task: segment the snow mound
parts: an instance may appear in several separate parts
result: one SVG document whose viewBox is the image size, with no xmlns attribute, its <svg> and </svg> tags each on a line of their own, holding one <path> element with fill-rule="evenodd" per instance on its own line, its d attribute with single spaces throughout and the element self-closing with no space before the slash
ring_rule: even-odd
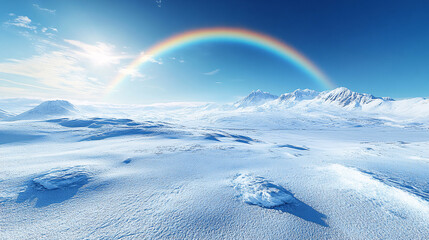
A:
<svg viewBox="0 0 429 240">
<path fill-rule="evenodd" d="M 75 167 L 60 169 L 56 169 L 52 170 L 47 173 L 33 179 L 34 184 L 35 183 L 39 190 L 49 190 L 74 187 L 79 187 L 87 183 L 90 177 L 90 175 L 86 168 L 79 166 Z"/>
<path fill-rule="evenodd" d="M 267 92 L 264 92 L 258 89 L 257 91 L 253 91 L 247 96 L 241 100 L 235 103 L 234 106 L 238 108 L 253 106 L 258 106 L 270 101 L 274 100 L 278 98 L 278 96 L 273 95 Z"/>
<path fill-rule="evenodd" d="M 282 187 L 271 182 L 262 177 L 253 176 L 249 174 L 237 174 L 232 182 L 234 188 L 238 191 L 241 198 L 243 202 L 253 205 L 257 205 L 266 208 L 271 208 L 279 206 L 286 204 L 293 203 L 295 198 L 292 195 L 292 194 Z"/>
<path fill-rule="evenodd" d="M 76 110 L 74 106 L 69 102 L 64 100 L 55 100 L 51 101 L 47 101 L 43 102 L 39 105 L 32 109 L 20 114 L 13 118 L 17 120 L 30 119 L 41 119 L 47 117 L 64 115 L 68 115 L 73 113 L 77 111 Z"/>
</svg>

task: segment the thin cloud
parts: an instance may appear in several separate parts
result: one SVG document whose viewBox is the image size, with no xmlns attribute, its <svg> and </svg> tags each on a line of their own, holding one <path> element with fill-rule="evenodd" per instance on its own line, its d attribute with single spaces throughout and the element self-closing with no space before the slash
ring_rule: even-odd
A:
<svg viewBox="0 0 429 240">
<path fill-rule="evenodd" d="M 206 75 L 214 75 L 220 72 L 220 69 L 216 69 L 215 70 L 208 72 L 202 74 Z"/>
<path fill-rule="evenodd" d="M 42 96 L 56 96 L 85 99 L 98 99 L 104 92 L 108 81 L 123 67 L 121 61 L 123 59 L 135 58 L 135 55 L 127 55 L 115 52 L 115 46 L 111 44 L 99 42 L 95 44 L 89 44 L 74 40 L 66 39 L 64 44 L 53 42 L 47 39 L 38 39 L 34 44 L 35 47 L 40 49 L 40 54 L 22 59 L 10 59 L 0 62 L 0 73 L 13 75 L 13 79 L 6 77 L 3 81 L 0 78 L 0 83 L 3 83 L 0 89 L 0 94 L 6 94 L 6 89 L 22 88 L 22 91 L 15 91 L 18 95 L 22 93 L 32 94 L 31 91 Z M 136 72 L 127 73 L 131 75 L 131 80 L 146 80 L 146 76 L 136 71 Z M 100 61 L 116 66 L 99 68 Z"/>
<path fill-rule="evenodd" d="M 39 10 L 51 13 L 51 14 L 55 14 L 56 12 L 56 10 L 45 8 L 40 7 L 38 4 L 33 4 L 33 8 L 34 7 Z"/>
<path fill-rule="evenodd" d="M 87 82 L 85 69 L 78 64 L 79 60 L 70 55 L 70 54 L 58 51 L 53 52 L 34 56 L 26 59 L 0 63 L 0 72 L 2 73 L 11 74 L 31 78 L 36 80 L 34 85 L 42 87 L 53 88 L 70 92 L 88 91 L 92 92 L 98 88 L 96 86 Z"/>
<path fill-rule="evenodd" d="M 98 42 L 94 45 L 89 44 L 74 40 L 65 39 L 64 41 L 78 49 L 74 51 L 74 53 L 90 60 L 99 65 L 115 64 L 119 64 L 122 59 L 128 59 L 133 57 L 131 56 L 122 54 L 118 54 L 114 52 L 115 46 L 111 44 L 100 42 Z"/>
<path fill-rule="evenodd" d="M 47 27 L 34 23 L 28 16 L 14 16 L 6 24 L 22 28 L 19 32 L 30 40 L 35 49 L 39 53 L 25 58 L 11 58 L 4 60 L 0 60 L 0 69 L 3 79 L 0 79 L 0 94 L 5 96 L 12 92 L 17 96 L 29 96 L 75 98 L 91 100 L 98 99 L 103 96 L 108 82 L 124 68 L 127 60 L 136 58 L 137 54 L 131 54 L 118 51 L 115 45 L 103 42 L 99 42 L 92 44 L 85 43 L 77 40 L 51 38 L 58 30 L 53 27 Z M 127 74 L 131 75 L 131 80 L 148 80 L 147 76 L 136 71 Z M 149 56 L 148 61 L 162 64 L 162 61 Z M 34 31 L 26 31 L 31 28 Z"/>
<path fill-rule="evenodd" d="M 180 63 L 184 63 L 186 61 L 181 58 L 180 59 L 175 57 L 170 57 L 171 60 L 176 61 Z"/>
<path fill-rule="evenodd" d="M 32 22 L 32 21 L 29 17 L 25 16 L 19 16 L 14 19 L 6 22 L 5 23 L 6 25 L 10 25 L 18 27 L 25 28 L 33 30 L 37 29 L 37 27 L 31 24 Z"/>
<path fill-rule="evenodd" d="M 52 88 L 44 87 L 31 84 L 24 83 L 20 82 L 7 79 L 1 78 L 0 77 L 0 82 L 6 82 L 11 83 L 15 85 L 25 86 L 28 87 L 41 89 L 48 90 L 55 90 Z"/>
<path fill-rule="evenodd" d="M 147 55 L 143 52 L 141 52 L 138 57 L 138 58 L 143 57 L 145 58 L 145 61 L 150 61 L 148 62 L 156 63 L 162 65 L 163 63 L 162 59 L 159 58 L 157 59 L 154 58 L 153 55 Z"/>
<path fill-rule="evenodd" d="M 125 68 L 121 68 L 119 71 L 120 73 L 128 76 L 132 78 L 131 79 L 132 81 L 137 80 L 144 80 L 146 77 L 147 76 L 141 73 L 136 69 Z"/>
</svg>

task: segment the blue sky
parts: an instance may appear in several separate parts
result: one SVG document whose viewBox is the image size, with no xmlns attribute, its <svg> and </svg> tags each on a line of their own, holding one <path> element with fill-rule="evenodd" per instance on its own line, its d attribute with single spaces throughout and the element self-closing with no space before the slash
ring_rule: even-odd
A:
<svg viewBox="0 0 429 240">
<path fill-rule="evenodd" d="M 193 45 L 155 58 L 117 87 L 114 92 L 106 97 L 104 89 L 110 81 L 136 57 L 154 44 L 172 35 L 194 29 L 219 26 L 240 27 L 264 33 L 288 43 L 306 56 L 328 75 L 337 86 L 344 86 L 354 91 L 371 93 L 378 96 L 389 96 L 397 98 L 428 96 L 429 86 L 429 2 L 423 1 L 234 1 L 227 0 L 177 1 L 170 0 L 120 1 L 18 1 L 2 1 L 0 11 L 1 30 L 0 39 L 0 97 L 23 97 L 56 98 L 102 101 L 117 103 L 145 103 L 179 101 L 209 101 L 226 102 L 233 101 L 255 89 L 260 89 L 276 94 L 292 91 L 298 88 L 323 89 L 306 75 L 280 58 L 262 50 L 239 44 L 222 42 Z"/>
</svg>

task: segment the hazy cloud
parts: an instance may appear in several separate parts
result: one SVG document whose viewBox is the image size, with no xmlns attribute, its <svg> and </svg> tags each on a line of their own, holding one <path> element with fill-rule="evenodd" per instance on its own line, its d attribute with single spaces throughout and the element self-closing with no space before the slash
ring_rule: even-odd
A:
<svg viewBox="0 0 429 240">
<path fill-rule="evenodd" d="M 41 7 L 37 4 L 33 4 L 34 7 L 39 10 L 48 12 L 52 14 L 55 14 L 56 12 L 56 10 L 49 9 L 47 8 L 43 8 Z"/>
<path fill-rule="evenodd" d="M 202 74 L 206 75 L 213 75 L 217 74 L 220 70 L 221 69 L 215 69 L 215 70 L 208 72 Z"/>
<path fill-rule="evenodd" d="M 54 52 L 33 56 L 29 58 L 21 60 L 17 60 L 0 63 L 0 72 L 10 74 L 18 75 L 35 79 L 38 84 L 42 87 L 46 87 L 64 90 L 71 92 L 92 91 L 97 88 L 86 81 L 85 70 L 84 68 L 78 65 L 78 59 L 74 58 L 66 53 L 55 51 Z"/>
<path fill-rule="evenodd" d="M 109 81 L 118 72 L 115 67 L 106 69 L 97 67 L 100 61 L 109 64 L 118 64 L 121 59 L 133 57 L 115 54 L 113 45 L 105 43 L 97 43 L 93 45 L 74 40 L 64 40 L 71 45 L 63 45 L 45 40 L 34 43 L 43 47 L 43 51 L 38 55 L 34 55 L 28 58 L 22 59 L 9 59 L 0 63 L 0 73 L 11 74 L 12 79 L 8 79 L 0 80 L 3 84 L 16 85 L 15 89 L 20 87 L 29 94 L 31 94 L 31 88 L 35 91 L 39 89 L 43 90 L 45 94 L 50 96 L 54 95 L 84 98 L 88 99 L 93 98 L 97 98 L 102 95 L 106 86 L 106 80 Z M 131 74 L 133 78 L 141 78 L 145 76 L 136 72 Z M 102 77 L 105 81 L 101 81 L 96 76 Z M 4 89 L 11 86 L 3 86 L 2 89 Z M 28 82 L 29 78 L 32 81 Z"/>
<path fill-rule="evenodd" d="M 33 25 L 31 25 L 32 20 L 29 17 L 25 16 L 19 16 L 14 19 L 6 22 L 5 24 L 14 26 L 19 27 L 25 28 L 33 30 L 37 29 L 37 27 Z"/>
<path fill-rule="evenodd" d="M 64 41 L 77 48 L 77 50 L 74 50 L 74 53 L 90 60 L 94 63 L 100 65 L 115 64 L 119 64 L 122 59 L 128 59 L 133 57 L 129 55 L 119 54 L 114 52 L 115 46 L 111 44 L 100 42 L 98 42 L 94 45 L 89 44 L 85 43 L 75 40 L 71 40 L 65 39 Z"/>
<path fill-rule="evenodd" d="M 135 80 L 139 79 L 141 80 L 146 78 L 146 75 L 143 74 L 138 71 L 138 69 L 123 68 L 118 71 L 122 74 L 128 75 L 127 76 L 131 77 L 131 80 Z"/>
</svg>

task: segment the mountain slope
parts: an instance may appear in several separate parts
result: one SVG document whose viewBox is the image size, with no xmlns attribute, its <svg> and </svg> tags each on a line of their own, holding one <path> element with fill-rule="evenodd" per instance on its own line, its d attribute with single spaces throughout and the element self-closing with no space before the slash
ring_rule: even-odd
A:
<svg viewBox="0 0 429 240">
<path fill-rule="evenodd" d="M 255 106 L 261 105 L 269 101 L 270 101 L 274 100 L 278 98 L 278 96 L 273 95 L 267 92 L 264 92 L 260 90 L 256 90 L 258 91 L 253 91 L 247 96 L 241 100 L 235 103 L 234 106 L 238 108 L 244 107 Z"/>
<path fill-rule="evenodd" d="M 11 115 L 5 111 L 1 109 L 0 110 L 0 119 L 4 119 L 10 117 Z"/>
<path fill-rule="evenodd" d="M 379 103 L 386 101 L 395 101 L 390 98 L 386 98 L 376 97 L 370 94 L 354 92 L 344 87 L 340 87 L 330 91 L 323 92 L 319 94 L 318 99 L 322 100 L 329 103 L 335 103 L 340 105 L 344 107 L 348 106 L 357 107 L 376 101 Z"/>
<path fill-rule="evenodd" d="M 312 90 L 308 89 L 300 90 L 302 89 L 298 89 L 291 93 L 286 93 L 281 95 L 278 99 L 280 101 L 294 101 L 309 100 L 313 99 L 319 95 L 319 92 Z"/>
<path fill-rule="evenodd" d="M 13 117 L 13 120 L 36 119 L 42 119 L 46 117 L 59 116 L 69 115 L 76 112 L 77 111 L 75 107 L 70 103 L 68 101 L 62 100 L 55 100 L 51 101 L 47 101 L 43 102 L 39 105 L 32 109 Z"/>
</svg>

